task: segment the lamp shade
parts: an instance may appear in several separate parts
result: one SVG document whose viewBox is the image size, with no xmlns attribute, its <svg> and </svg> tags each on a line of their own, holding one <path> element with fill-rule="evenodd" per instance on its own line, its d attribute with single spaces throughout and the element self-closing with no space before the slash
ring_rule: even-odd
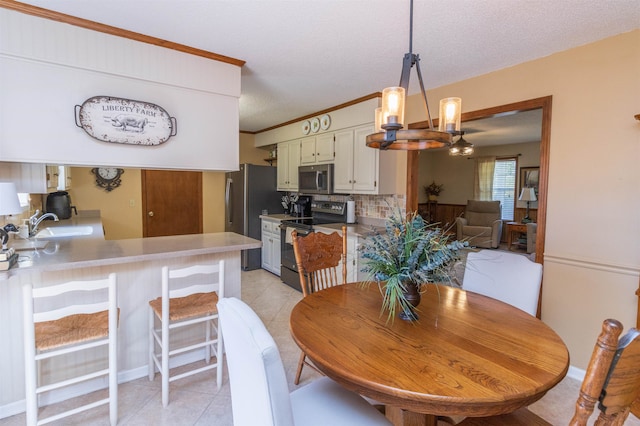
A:
<svg viewBox="0 0 640 426">
<path fill-rule="evenodd" d="M 0 182 L 0 215 L 10 215 L 22 212 L 18 197 L 15 183 L 11 182 Z"/>
<path fill-rule="evenodd" d="M 525 187 L 527 188 L 523 188 L 519 197 L 520 202 L 521 201 L 537 201 L 537 198 L 535 193 L 535 189 L 530 187 Z"/>
<path fill-rule="evenodd" d="M 442 99 L 440 102 L 439 115 L 439 130 L 442 132 L 455 133 L 460 131 L 461 115 L 461 99 L 456 97 Z"/>
<path fill-rule="evenodd" d="M 382 125 L 398 125 L 401 129 L 404 124 L 405 92 L 404 87 L 388 87 L 383 90 L 382 95 L 382 114 L 383 120 Z"/>
</svg>

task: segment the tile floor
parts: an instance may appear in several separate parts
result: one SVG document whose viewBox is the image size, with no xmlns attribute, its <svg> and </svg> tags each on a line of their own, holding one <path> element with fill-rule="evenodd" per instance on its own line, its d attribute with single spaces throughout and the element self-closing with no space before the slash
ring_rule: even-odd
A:
<svg viewBox="0 0 640 426">
<path fill-rule="evenodd" d="M 225 371 L 223 387 L 218 391 L 215 385 L 215 370 L 171 383 L 170 403 L 167 409 L 162 408 L 160 378 L 158 374 L 152 383 L 146 377 L 119 385 L 119 425 L 162 425 L 197 426 L 201 425 L 232 426 L 231 399 L 228 378 Z M 293 382 L 299 354 L 299 350 L 291 338 L 288 329 L 289 314 L 292 308 L 301 298 L 301 294 L 281 283 L 279 278 L 263 270 L 242 272 L 242 297 L 258 314 L 272 334 L 279 347 L 291 389 L 296 387 Z M 573 406 L 579 390 L 580 383 L 570 378 L 566 378 L 539 401 L 531 406 L 531 410 L 555 425 L 566 425 L 573 414 Z M 51 424 L 56 426 L 69 425 L 108 425 L 108 407 L 103 406 Z M 0 426 L 25 425 L 25 414 L 21 414 L 0 420 Z M 303 372 L 301 385 L 313 380 L 317 374 L 307 367 Z M 640 426 L 640 421 L 632 416 L 625 424 L 631 426 Z M 86 397 L 99 399 L 104 392 L 97 392 Z M 50 407 L 43 407 L 41 413 L 52 412 Z"/>
</svg>

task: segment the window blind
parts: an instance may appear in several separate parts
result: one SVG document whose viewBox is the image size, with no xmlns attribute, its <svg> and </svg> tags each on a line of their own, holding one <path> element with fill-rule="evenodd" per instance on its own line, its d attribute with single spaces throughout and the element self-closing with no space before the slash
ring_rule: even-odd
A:
<svg viewBox="0 0 640 426">
<path fill-rule="evenodd" d="M 492 199 L 501 201 L 502 211 L 502 220 L 510 221 L 514 221 L 515 197 L 516 174 L 517 166 L 516 159 L 496 159 L 495 164 Z"/>
</svg>

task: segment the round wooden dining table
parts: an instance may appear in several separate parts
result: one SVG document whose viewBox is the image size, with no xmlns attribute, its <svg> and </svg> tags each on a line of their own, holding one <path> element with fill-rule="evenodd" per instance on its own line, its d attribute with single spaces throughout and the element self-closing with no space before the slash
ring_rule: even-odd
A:
<svg viewBox="0 0 640 426">
<path fill-rule="evenodd" d="M 409 322 L 396 318 L 390 321 L 386 312 L 381 312 L 382 295 L 376 283 L 365 286 L 352 283 L 319 291 L 304 298 L 293 308 L 290 318 L 290 330 L 294 340 L 321 371 L 345 387 L 386 405 L 386 416 L 395 424 L 435 425 L 437 416 L 465 416 L 478 417 L 508 413 L 537 401 L 550 389 L 563 379 L 569 367 L 569 354 L 566 346 L 557 334 L 542 321 L 510 305 L 482 295 L 443 285 L 423 285 L 422 299 L 418 309 L 419 321 Z"/>
</svg>

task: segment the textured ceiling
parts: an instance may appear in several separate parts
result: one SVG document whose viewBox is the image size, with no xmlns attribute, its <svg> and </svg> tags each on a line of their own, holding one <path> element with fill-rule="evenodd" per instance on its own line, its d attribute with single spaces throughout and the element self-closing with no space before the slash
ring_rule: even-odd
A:
<svg viewBox="0 0 640 426">
<path fill-rule="evenodd" d="M 380 91 L 384 87 L 398 84 L 403 54 L 409 51 L 409 0 L 101 0 L 29 0 L 23 2 L 68 14 L 244 60 L 240 106 L 240 130 L 257 131 Z M 545 56 L 640 27 L 640 0 L 415 0 L 413 49 L 421 58 L 421 68 L 427 89 L 440 86 Z M 418 93 L 416 73 L 412 72 L 409 94 Z M 435 111 L 437 100 L 430 99 L 431 109 Z"/>
</svg>

